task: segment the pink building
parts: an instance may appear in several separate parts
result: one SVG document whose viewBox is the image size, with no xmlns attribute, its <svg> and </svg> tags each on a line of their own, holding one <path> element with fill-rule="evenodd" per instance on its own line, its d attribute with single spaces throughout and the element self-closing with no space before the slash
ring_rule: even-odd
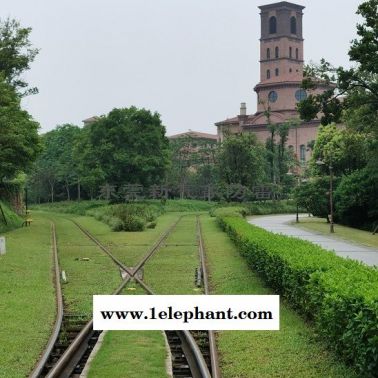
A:
<svg viewBox="0 0 378 378">
<path fill-rule="evenodd" d="M 281 124 L 292 119 L 299 126 L 290 128 L 287 145 L 294 150 L 299 160 L 303 163 L 310 158 L 311 150 L 307 148 L 308 143 L 316 139 L 317 132 L 320 121 L 316 120 L 305 122 L 300 121 L 296 107 L 297 103 L 309 94 L 300 88 L 303 77 L 304 52 L 303 47 L 302 20 L 304 7 L 285 1 L 258 7 L 261 11 L 260 66 L 260 81 L 254 89 L 258 96 L 257 113 L 248 115 L 245 103 L 241 103 L 240 114 L 232 118 L 216 123 L 218 130 L 218 138 L 222 140 L 225 132 L 236 133 L 253 132 L 263 144 L 270 136 L 266 111 L 269 110 L 271 124 Z M 325 87 L 318 86 L 317 91 L 324 91 Z"/>
</svg>

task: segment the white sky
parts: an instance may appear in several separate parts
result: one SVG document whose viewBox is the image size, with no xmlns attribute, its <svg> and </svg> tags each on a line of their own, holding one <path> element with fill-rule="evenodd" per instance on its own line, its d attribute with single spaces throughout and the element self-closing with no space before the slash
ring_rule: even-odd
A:
<svg viewBox="0 0 378 378">
<path fill-rule="evenodd" d="M 247 102 L 248 114 L 256 111 L 256 98 L 253 88 L 259 79 L 259 54 L 260 20 L 258 6 L 275 2 L 263 0 L 53 0 L 0 0 L 0 18 L 10 17 L 18 19 L 22 25 L 32 27 L 31 39 L 34 46 L 42 49 L 25 78 L 30 84 L 39 88 L 40 94 L 26 98 L 23 102 L 24 106 L 41 125 L 41 132 L 47 131 L 62 123 L 72 123 L 82 126 L 81 121 L 93 115 L 107 114 L 113 107 L 128 107 L 132 105 L 160 112 L 169 135 L 190 129 L 216 133 L 214 123 L 238 113 L 240 102 Z M 358 17 L 355 13 L 362 0 L 296 0 L 295 3 L 306 6 L 304 17 L 305 61 L 318 61 L 323 57 L 336 65 L 349 65 L 347 52 L 351 41 L 355 36 Z"/>
</svg>

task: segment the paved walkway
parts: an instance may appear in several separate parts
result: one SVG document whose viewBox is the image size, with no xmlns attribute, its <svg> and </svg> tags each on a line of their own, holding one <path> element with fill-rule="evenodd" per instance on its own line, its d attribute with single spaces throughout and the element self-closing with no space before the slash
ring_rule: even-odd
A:
<svg viewBox="0 0 378 378">
<path fill-rule="evenodd" d="M 378 266 L 378 250 L 352 242 L 346 241 L 319 233 L 302 229 L 289 224 L 290 222 L 295 221 L 295 214 L 275 215 L 253 217 L 248 219 L 248 222 L 265 229 L 274 233 L 280 233 L 285 235 L 292 236 L 312 242 L 319 245 L 325 249 L 332 250 L 338 255 L 342 257 L 348 257 L 363 262 L 368 265 L 372 266 L 374 265 Z M 300 217 L 307 217 L 307 215 L 300 215 Z"/>
</svg>

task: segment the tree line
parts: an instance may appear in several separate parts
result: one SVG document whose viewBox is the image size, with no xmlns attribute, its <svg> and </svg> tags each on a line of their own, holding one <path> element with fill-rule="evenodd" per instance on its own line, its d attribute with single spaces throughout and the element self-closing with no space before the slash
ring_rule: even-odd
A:
<svg viewBox="0 0 378 378">
<path fill-rule="evenodd" d="M 301 179 L 303 181 L 297 192 L 297 200 L 312 213 L 327 218 L 330 213 L 330 174 L 334 175 L 334 208 L 336 221 L 346 224 L 370 229 L 378 225 L 378 27 L 378 0 L 368 0 L 359 5 L 357 12 L 363 20 L 357 27 L 357 38 L 353 40 L 349 49 L 350 60 L 355 63 L 355 68 L 334 67 L 324 59 L 317 65 L 307 66 L 302 87 L 310 90 L 315 88 L 320 82 L 333 85 L 323 94 L 311 95 L 299 104 L 299 112 L 303 119 L 310 120 L 320 113 L 322 126 L 315 143 L 312 157 L 307 171 Z"/>
</svg>

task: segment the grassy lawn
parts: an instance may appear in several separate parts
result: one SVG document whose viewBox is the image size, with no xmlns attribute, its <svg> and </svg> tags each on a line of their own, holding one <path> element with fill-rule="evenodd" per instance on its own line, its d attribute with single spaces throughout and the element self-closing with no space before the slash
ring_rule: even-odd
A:
<svg viewBox="0 0 378 378">
<path fill-rule="evenodd" d="M 220 356 L 221 369 L 224 377 L 230 378 L 275 377 L 346 377 L 351 378 L 357 375 L 340 362 L 318 342 L 312 328 L 301 319 L 289 306 L 281 302 L 281 308 L 280 331 L 224 331 L 219 333 L 217 342 Z M 262 281 L 248 266 L 226 234 L 221 231 L 213 217 L 201 216 L 212 291 L 216 294 L 272 294 L 271 290 L 265 287 Z"/>
<path fill-rule="evenodd" d="M 88 318 L 92 316 L 92 294 L 111 294 L 117 287 L 121 281 L 120 273 L 118 268 L 107 255 L 82 233 L 68 218 L 50 215 L 54 220 L 56 224 L 60 268 L 66 272 L 67 279 L 67 283 L 62 285 L 66 310 L 73 313 L 86 315 Z M 103 223 L 97 222 L 100 227 Z M 94 224 L 93 229 L 97 229 Z"/>
<path fill-rule="evenodd" d="M 292 225 L 308 230 L 326 234 L 326 235 L 338 238 L 357 243 L 366 245 L 371 247 L 378 248 L 378 233 L 372 236 L 372 232 L 365 231 L 337 224 L 334 226 L 335 230 L 335 234 L 330 234 L 329 229 L 329 225 L 325 219 L 314 217 L 310 217 L 306 218 L 300 218 L 300 223 L 293 222 Z"/>
<path fill-rule="evenodd" d="M 160 331 L 109 331 L 104 338 L 104 343 L 98 352 L 90 368 L 89 377 L 126 377 L 156 378 L 167 377 L 165 366 L 166 353 L 163 336 Z M 167 240 L 168 246 L 161 248 L 144 267 L 144 280 L 151 289 L 158 294 L 200 294 L 201 292 L 195 285 L 195 268 L 199 265 L 198 254 L 198 249 L 196 245 L 196 217 L 192 215 L 184 216 Z M 123 294 L 130 295 L 141 295 L 145 292 L 135 283 L 131 283 L 125 289 Z M 167 228 L 172 222 L 172 216 L 166 214 L 159 218 L 158 225 L 165 223 Z M 116 351 L 115 355 L 110 357 L 112 351 Z M 140 369 L 139 373 L 135 373 L 136 369 Z M 124 374 L 129 371 L 134 373 Z"/>
<path fill-rule="evenodd" d="M 100 350 L 93 361 L 87 378 L 102 378 L 106 377 L 117 378 L 138 378 L 167 377 L 165 365 L 166 353 L 164 337 L 161 331 L 115 331 L 108 332 L 105 336 Z"/>
<path fill-rule="evenodd" d="M 50 241 L 51 231 L 49 221 L 41 217 L 33 215 L 34 222 L 31 227 L 22 228 L 3 234 L 6 238 L 7 254 L 0 257 L 0 378 L 26 377 L 35 364 L 41 352 L 44 348 L 49 338 L 55 319 L 55 292 L 53 284 L 52 265 L 52 253 Z"/>
</svg>

